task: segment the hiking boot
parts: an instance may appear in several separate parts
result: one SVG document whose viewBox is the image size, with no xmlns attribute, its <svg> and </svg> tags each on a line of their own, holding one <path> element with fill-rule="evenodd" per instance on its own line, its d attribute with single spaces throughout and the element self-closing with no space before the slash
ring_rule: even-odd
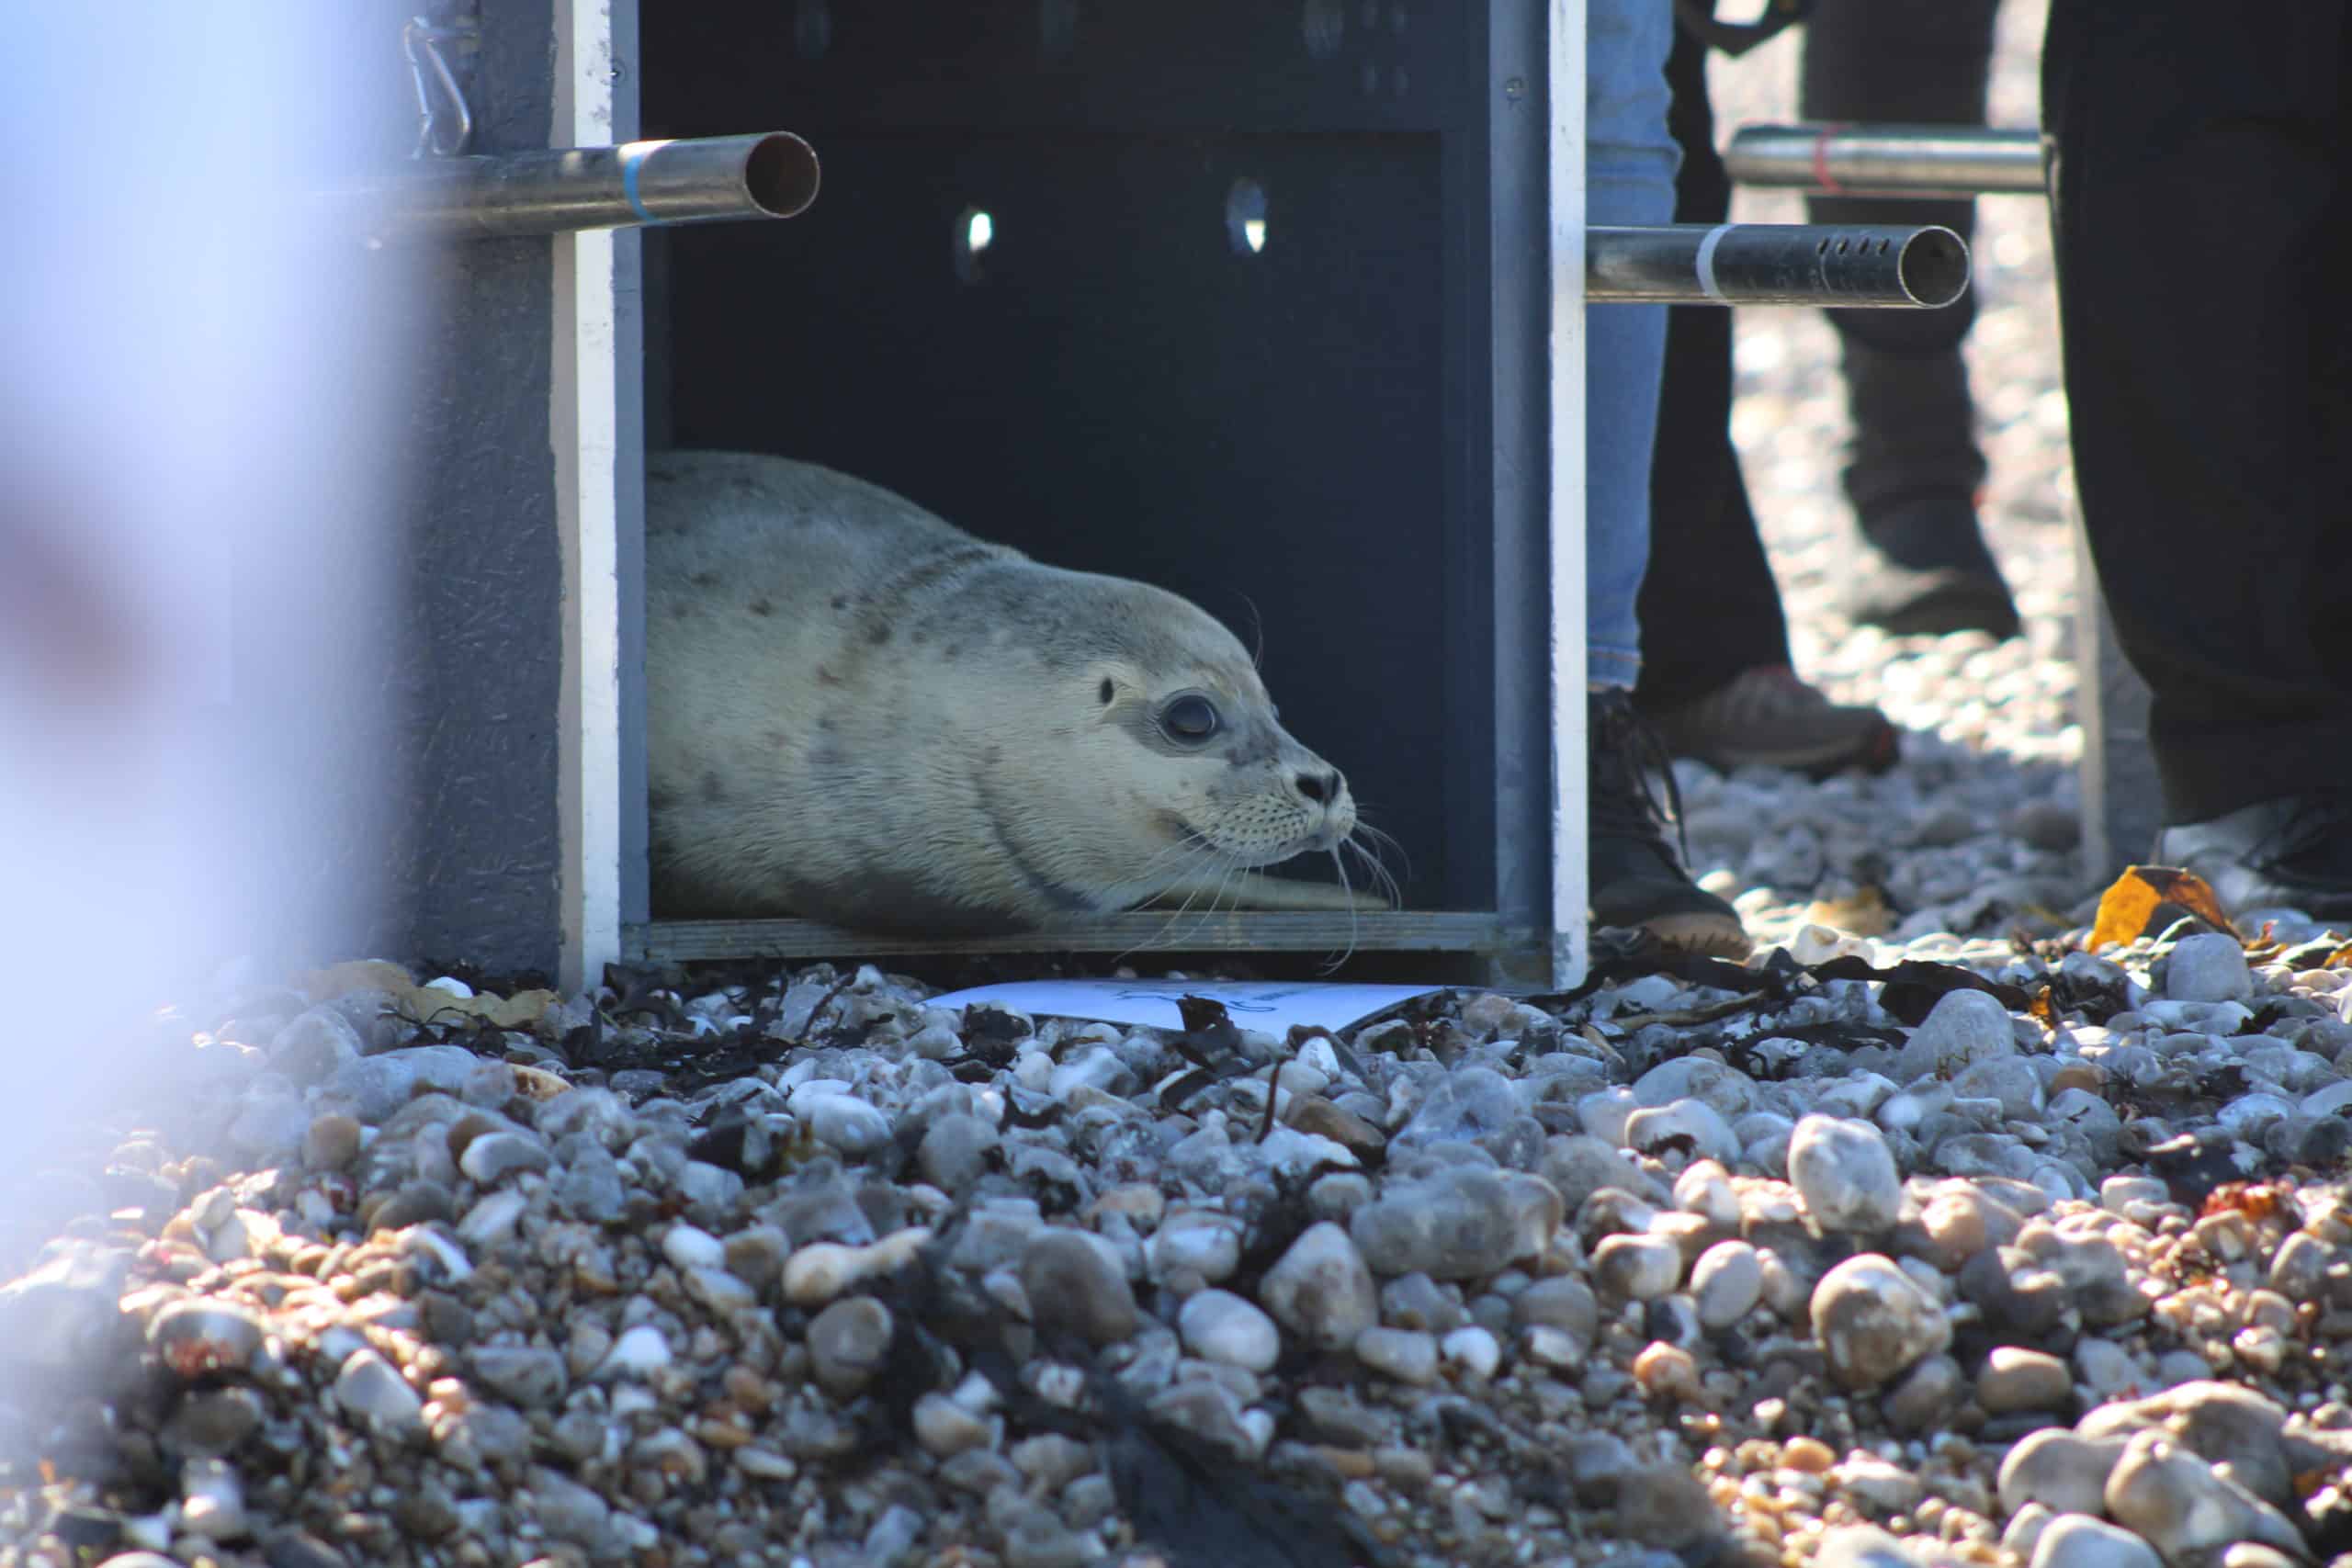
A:
<svg viewBox="0 0 2352 1568">
<path fill-rule="evenodd" d="M 1644 929 L 1671 951 L 1736 959 L 1747 957 L 1753 946 L 1734 908 L 1693 883 L 1662 829 L 1668 817 L 1651 791 L 1649 773 L 1662 771 L 1679 834 L 1679 799 L 1667 750 L 1635 714 L 1628 693 L 1615 690 L 1588 694 L 1588 823 L 1589 919 L 1594 927 Z"/>
<path fill-rule="evenodd" d="M 2227 912 L 2288 907 L 2322 920 L 2352 919 L 2352 790 L 2332 789 L 2267 801 L 2201 822 L 2167 827 L 2157 832 L 2153 851 L 2154 863 L 2191 871 L 2209 884 Z"/>
<path fill-rule="evenodd" d="M 1898 635 L 1942 635 L 1965 630 L 1983 630 L 2001 641 L 2018 634 L 2022 622 L 2010 592 L 1984 540 L 1973 500 L 1957 496 L 1919 498 L 1894 504 L 1860 523 L 1865 548 L 1855 576 L 1846 587 L 1843 607 L 1849 619 Z"/>
<path fill-rule="evenodd" d="M 1673 755 L 1697 760 L 1725 773 L 1746 764 L 1793 769 L 1819 779 L 1850 766 L 1882 773 L 1900 760 L 1898 731 L 1875 706 L 1837 705 L 1785 665 L 1750 667 L 1707 696 L 1651 717 L 1655 729 Z"/>
</svg>

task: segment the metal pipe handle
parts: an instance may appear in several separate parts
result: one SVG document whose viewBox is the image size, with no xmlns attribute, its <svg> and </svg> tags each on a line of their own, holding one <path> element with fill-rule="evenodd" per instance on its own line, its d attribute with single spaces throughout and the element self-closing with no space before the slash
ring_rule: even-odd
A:
<svg viewBox="0 0 2352 1568">
<path fill-rule="evenodd" d="M 2043 194 L 2046 189 L 2043 143 L 2038 131 L 1959 126 L 1802 122 L 1743 126 L 1734 131 L 1722 156 L 1733 181 L 1753 186 L 1797 188 L 1816 194 L 1852 197 L 1966 197 L 1983 194 Z"/>
<path fill-rule="evenodd" d="M 1690 224 L 1587 229 L 1586 296 L 1588 303 L 1654 303 L 1815 306 L 1938 309 L 1955 302 L 1969 286 L 1969 248 L 1955 231 L 1941 226 Z"/>
<path fill-rule="evenodd" d="M 820 180 L 818 156 L 807 141 L 786 131 L 736 136 L 639 141 L 618 145 L 429 160 L 359 181 L 322 197 L 335 222 L 360 227 L 379 241 L 465 239 L 649 225 L 788 218 L 805 210 L 816 198 Z"/>
</svg>

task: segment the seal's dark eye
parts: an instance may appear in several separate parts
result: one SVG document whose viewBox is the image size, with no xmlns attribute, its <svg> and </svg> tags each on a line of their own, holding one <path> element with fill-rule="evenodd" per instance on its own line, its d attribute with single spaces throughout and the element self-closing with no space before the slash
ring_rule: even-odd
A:
<svg viewBox="0 0 2352 1568">
<path fill-rule="evenodd" d="M 1189 694 L 1173 698 L 1161 712 L 1160 720 L 1162 728 L 1173 739 L 1196 742 L 1204 740 L 1215 735 L 1221 726 L 1221 717 L 1216 705 L 1206 697 Z"/>
<path fill-rule="evenodd" d="M 1101 682 L 1098 691 L 1098 702 L 1106 707 L 1113 703 L 1115 693 L 1114 682 L 1106 676 Z"/>
</svg>

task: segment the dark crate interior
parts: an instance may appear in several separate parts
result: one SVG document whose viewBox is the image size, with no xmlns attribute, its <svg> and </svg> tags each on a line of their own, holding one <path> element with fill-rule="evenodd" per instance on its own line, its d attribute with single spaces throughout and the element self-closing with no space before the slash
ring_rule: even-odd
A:
<svg viewBox="0 0 2352 1568">
<path fill-rule="evenodd" d="M 765 1 L 644 7 L 641 22 L 642 135 L 666 138 L 788 129 L 810 140 L 823 164 L 822 193 L 799 219 L 648 233 L 647 444 L 768 450 L 824 463 L 898 490 L 967 530 L 1058 565 L 1133 575 L 1188 595 L 1253 644 L 1289 728 L 1348 773 L 1368 818 L 1405 846 L 1408 909 L 1496 909 L 1498 728 L 1498 650 L 1487 14 L 1483 6 L 1232 1 L 1109 12 L 1069 0 L 870 0 L 859 5 Z"/>
</svg>

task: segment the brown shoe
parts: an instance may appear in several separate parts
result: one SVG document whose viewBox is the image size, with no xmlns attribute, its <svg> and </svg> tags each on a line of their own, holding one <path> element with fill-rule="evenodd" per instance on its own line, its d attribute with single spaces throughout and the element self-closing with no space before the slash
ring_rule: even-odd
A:
<svg viewBox="0 0 2352 1568">
<path fill-rule="evenodd" d="M 1674 755 L 1697 760 L 1725 772 L 1745 765 L 1761 765 L 1800 771 L 1818 779 L 1849 767 L 1882 773 L 1900 759 L 1897 729 L 1875 707 L 1837 705 L 1785 666 L 1752 667 L 1705 697 L 1652 718 L 1654 728 Z"/>
</svg>

